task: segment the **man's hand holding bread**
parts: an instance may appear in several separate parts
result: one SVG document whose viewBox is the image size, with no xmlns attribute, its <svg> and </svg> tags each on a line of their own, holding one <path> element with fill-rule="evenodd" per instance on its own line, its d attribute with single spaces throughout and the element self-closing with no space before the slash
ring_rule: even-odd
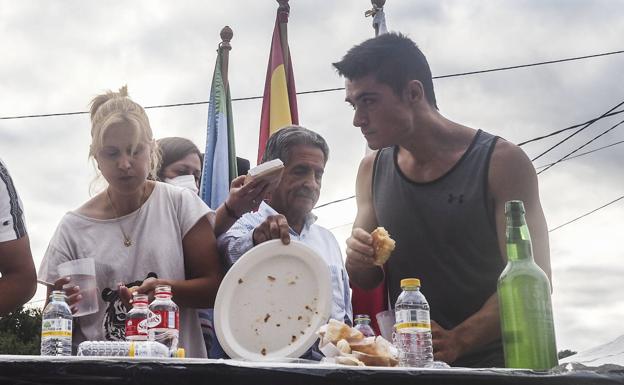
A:
<svg viewBox="0 0 624 385">
<path fill-rule="evenodd" d="M 368 269 L 382 266 L 387 261 L 395 247 L 395 242 L 383 227 L 378 227 L 371 234 L 360 228 L 354 228 L 351 236 L 347 241 L 347 247 L 346 252 L 347 256 L 346 263 L 350 268 L 361 269 Z"/>
</svg>

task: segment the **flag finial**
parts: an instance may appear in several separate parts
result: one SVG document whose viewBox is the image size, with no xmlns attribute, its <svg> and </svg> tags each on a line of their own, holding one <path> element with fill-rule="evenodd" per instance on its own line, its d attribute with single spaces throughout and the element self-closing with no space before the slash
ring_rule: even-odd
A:
<svg viewBox="0 0 624 385">
<path fill-rule="evenodd" d="M 381 8 L 385 5 L 386 0 L 371 0 L 371 2 L 374 7 Z"/>
<path fill-rule="evenodd" d="M 223 48 L 227 49 L 231 49 L 230 41 L 232 40 L 233 34 L 233 30 L 228 26 L 226 26 L 221 30 L 220 35 L 222 42 L 220 43 L 220 47 Z"/>
<path fill-rule="evenodd" d="M 277 1 L 279 4 L 278 12 L 280 11 L 284 11 L 288 13 L 290 9 L 289 2 L 289 0 L 277 0 Z"/>
<path fill-rule="evenodd" d="M 383 7 L 385 4 L 386 0 L 371 0 L 371 3 L 373 7 L 372 9 L 365 12 L 365 16 L 367 17 L 372 16 L 374 17 L 379 11 L 383 9 Z"/>
</svg>

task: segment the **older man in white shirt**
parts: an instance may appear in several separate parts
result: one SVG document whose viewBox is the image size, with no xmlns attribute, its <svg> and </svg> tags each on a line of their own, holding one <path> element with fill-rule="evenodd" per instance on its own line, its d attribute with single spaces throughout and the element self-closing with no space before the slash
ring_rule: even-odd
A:
<svg viewBox="0 0 624 385">
<path fill-rule="evenodd" d="M 319 134 L 299 126 L 289 126 L 278 131 L 270 137 L 262 160 L 264 162 L 279 158 L 283 161 L 285 166 L 281 180 L 278 186 L 260 206 L 257 212 L 245 214 L 225 233 L 218 238 L 219 249 L 229 263 L 235 263 L 244 253 L 260 243 L 273 239 L 281 239 L 286 245 L 292 239 L 303 242 L 324 258 L 331 272 L 333 300 L 331 318 L 351 323 L 352 319 L 352 311 L 348 277 L 337 241 L 331 232 L 325 228 L 315 224 L 316 216 L 310 212 L 318 201 L 324 169 L 329 155 L 329 150 L 325 141 Z M 230 212 L 232 216 L 238 217 L 238 213 Z"/>
</svg>

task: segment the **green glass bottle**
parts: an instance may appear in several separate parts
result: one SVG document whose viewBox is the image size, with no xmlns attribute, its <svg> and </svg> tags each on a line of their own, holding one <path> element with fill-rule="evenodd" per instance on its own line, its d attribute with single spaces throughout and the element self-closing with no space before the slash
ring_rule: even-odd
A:
<svg viewBox="0 0 624 385">
<path fill-rule="evenodd" d="M 505 204 L 506 226 L 506 244 L 508 263 L 498 279 L 498 296 L 501 324 L 501 328 L 506 368 L 526 368 L 536 370 L 548 370 L 558 364 L 551 300 L 551 289 L 548 277 L 534 261 L 529 230 L 525 220 L 525 211 L 522 201 L 510 201 Z"/>
</svg>

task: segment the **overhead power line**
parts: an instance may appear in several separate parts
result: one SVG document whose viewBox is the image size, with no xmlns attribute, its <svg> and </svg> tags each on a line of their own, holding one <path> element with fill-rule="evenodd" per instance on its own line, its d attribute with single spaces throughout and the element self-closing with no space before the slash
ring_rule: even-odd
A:
<svg viewBox="0 0 624 385">
<path fill-rule="evenodd" d="M 615 203 L 623 199 L 624 195 L 622 195 L 614 200 L 597 208 L 590 211 L 580 216 L 573 219 L 554 228 L 549 230 L 549 233 L 568 225 L 585 217 L 595 212 Z"/>
<path fill-rule="evenodd" d="M 590 55 L 568 58 L 564 59 L 560 59 L 549 61 L 545 61 L 536 63 L 517 65 L 515 66 L 503 67 L 492 69 L 482 70 L 448 75 L 438 76 L 432 78 L 438 79 L 479 74 L 523 68 L 566 62 L 598 57 L 619 54 L 624 53 L 624 51 L 612 51 L 612 52 Z"/>
<path fill-rule="evenodd" d="M 573 61 L 619 54 L 624 53 L 624 50 L 615 51 L 569 58 L 525 64 L 474 71 L 437 76 L 431 77 L 434 79 L 441 79 L 479 74 L 517 69 L 545 65 Z M 65 112 L 59 113 L 37 114 L 10 116 L 0 117 L 0 120 L 11 120 L 31 118 L 36 118 L 87 114 L 87 111 L 79 111 L 75 112 Z M 147 109 L 165 108 L 208 104 L 208 101 L 199 101 L 195 102 L 188 102 L 169 104 L 158 105 L 143 107 Z M 299 95 L 328 92 L 344 90 L 344 87 L 333 88 L 296 92 Z M 262 99 L 263 96 L 252 96 L 252 97 L 233 98 L 232 101 L 241 101 L 258 99 Z"/>
<path fill-rule="evenodd" d="M 323 207 L 337 203 L 351 199 L 355 198 L 355 195 L 353 195 L 348 197 L 332 201 L 316 206 L 314 209 L 322 208 Z"/>
<path fill-rule="evenodd" d="M 612 112 L 590 120 L 583 123 L 578 124 L 565 128 L 552 132 L 548 134 L 531 139 L 516 144 L 521 147 L 526 144 L 534 142 L 548 138 L 569 130 L 580 127 L 583 125 L 596 122 L 596 121 L 612 116 L 624 113 L 624 110 L 619 110 L 621 111 Z"/>
<path fill-rule="evenodd" d="M 537 173 L 538 175 L 546 171 L 551 168 L 555 165 L 566 159 L 588 145 L 609 132 L 616 128 L 624 123 L 624 120 L 623 120 L 604 131 L 590 140 L 564 156 L 552 164 L 543 169 Z"/>
<path fill-rule="evenodd" d="M 595 120 L 585 124 L 580 128 L 568 136 L 537 156 L 530 160 L 535 161 L 552 150 L 565 142 L 590 126 L 595 122 L 603 118 L 608 114 L 612 112 L 619 107 L 624 104 L 624 100 L 609 110 L 603 114 Z"/>
<path fill-rule="evenodd" d="M 351 225 L 353 224 L 353 221 L 349 221 L 351 222 L 342 223 L 344 224 L 338 225 L 327 229 L 331 231 L 334 230 Z"/>
<path fill-rule="evenodd" d="M 616 145 L 624 143 L 624 140 L 607 145 L 588 151 L 563 159 L 562 161 L 565 161 L 581 157 L 607 148 L 612 147 Z M 543 165 L 535 167 L 537 171 L 538 170 L 542 169 L 555 164 L 555 162 L 552 163 Z"/>
</svg>

